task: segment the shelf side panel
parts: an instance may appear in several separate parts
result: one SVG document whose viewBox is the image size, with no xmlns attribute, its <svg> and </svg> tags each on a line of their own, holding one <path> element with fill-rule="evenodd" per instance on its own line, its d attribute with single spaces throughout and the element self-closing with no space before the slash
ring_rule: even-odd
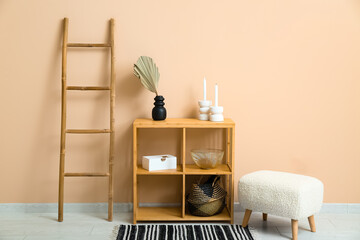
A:
<svg viewBox="0 0 360 240">
<path fill-rule="evenodd" d="M 137 130 L 136 126 L 133 126 L 133 224 L 136 224 L 137 216 L 138 203 L 137 198 Z"/>
</svg>

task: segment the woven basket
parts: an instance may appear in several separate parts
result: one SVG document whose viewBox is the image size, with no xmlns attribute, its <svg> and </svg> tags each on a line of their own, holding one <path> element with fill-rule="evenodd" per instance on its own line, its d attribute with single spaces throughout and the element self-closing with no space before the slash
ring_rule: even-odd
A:
<svg viewBox="0 0 360 240">
<path fill-rule="evenodd" d="M 206 182 L 202 184 L 198 183 L 193 185 L 190 193 L 187 197 L 187 202 L 189 211 L 193 215 L 206 217 L 215 215 L 221 213 L 225 206 L 225 202 L 226 192 L 219 183 L 220 176 L 211 176 Z"/>
</svg>

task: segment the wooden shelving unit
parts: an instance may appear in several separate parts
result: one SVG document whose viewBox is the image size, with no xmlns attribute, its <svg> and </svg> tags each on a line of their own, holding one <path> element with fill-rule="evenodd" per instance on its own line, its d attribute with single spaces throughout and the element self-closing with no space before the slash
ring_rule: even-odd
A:
<svg viewBox="0 0 360 240">
<path fill-rule="evenodd" d="M 234 195 L 234 151 L 235 129 L 235 123 L 230 119 L 226 119 L 222 122 L 201 121 L 196 119 L 178 118 L 175 118 L 162 121 L 154 121 L 151 119 L 136 119 L 133 124 L 133 223 L 135 224 L 139 221 L 225 221 L 233 224 L 234 216 L 233 217 Z M 176 170 L 148 171 L 142 168 L 137 161 L 143 156 L 138 156 L 138 131 L 145 128 L 160 129 L 164 128 L 181 129 L 182 133 L 181 140 L 181 157 L 178 156 L 178 165 Z M 188 213 L 185 204 L 185 188 L 186 176 L 191 175 L 222 175 L 225 179 L 225 187 L 228 193 L 227 198 L 227 205 L 221 214 L 209 217 L 202 217 L 194 216 Z M 204 170 L 193 164 L 186 164 L 186 154 L 188 150 L 186 149 L 187 129 L 196 129 L 194 128 L 211 129 L 223 129 L 225 132 L 225 147 L 224 162 L 215 169 Z M 158 175 L 167 175 L 182 176 L 182 202 L 180 207 L 139 207 L 138 196 L 138 176 L 145 175 L 151 176 Z"/>
</svg>

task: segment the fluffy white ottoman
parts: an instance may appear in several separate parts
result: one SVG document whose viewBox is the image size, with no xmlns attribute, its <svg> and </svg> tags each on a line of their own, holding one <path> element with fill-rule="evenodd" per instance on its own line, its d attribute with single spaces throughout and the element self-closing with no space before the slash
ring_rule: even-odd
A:
<svg viewBox="0 0 360 240">
<path fill-rule="evenodd" d="M 293 239 L 297 240 L 298 222 L 299 219 L 307 217 L 310 224 L 311 231 L 315 232 L 314 214 L 320 211 L 323 199 L 323 185 L 321 181 L 312 177 L 288 173 L 272 171 L 258 171 L 243 176 L 239 182 L 239 201 L 241 206 L 246 209 L 246 210 L 243 222 L 243 227 L 247 226 L 252 211 L 263 212 L 263 219 L 267 221 L 267 214 L 271 214 L 279 216 L 291 218 L 293 235 Z"/>
</svg>

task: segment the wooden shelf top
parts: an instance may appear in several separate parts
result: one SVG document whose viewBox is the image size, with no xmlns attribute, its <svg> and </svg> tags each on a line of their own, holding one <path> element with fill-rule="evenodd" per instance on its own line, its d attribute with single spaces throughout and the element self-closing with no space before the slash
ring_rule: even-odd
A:
<svg viewBox="0 0 360 240">
<path fill-rule="evenodd" d="M 137 175 L 179 175 L 183 174 L 182 167 L 182 165 L 178 164 L 177 167 L 177 169 L 163 170 L 153 171 L 149 171 L 145 169 L 140 165 L 137 166 Z"/>
<path fill-rule="evenodd" d="M 221 164 L 216 167 L 217 168 L 211 169 L 202 169 L 197 166 L 194 164 L 186 164 L 184 173 L 187 175 L 230 175 L 231 173 L 231 171 L 227 164 Z"/>
<path fill-rule="evenodd" d="M 134 127 L 141 128 L 230 128 L 235 126 L 235 123 L 229 118 L 224 119 L 224 122 L 220 122 L 202 121 L 197 119 L 189 118 L 168 118 L 168 119 L 161 121 L 155 121 L 151 119 L 136 119 L 133 123 Z"/>
</svg>

